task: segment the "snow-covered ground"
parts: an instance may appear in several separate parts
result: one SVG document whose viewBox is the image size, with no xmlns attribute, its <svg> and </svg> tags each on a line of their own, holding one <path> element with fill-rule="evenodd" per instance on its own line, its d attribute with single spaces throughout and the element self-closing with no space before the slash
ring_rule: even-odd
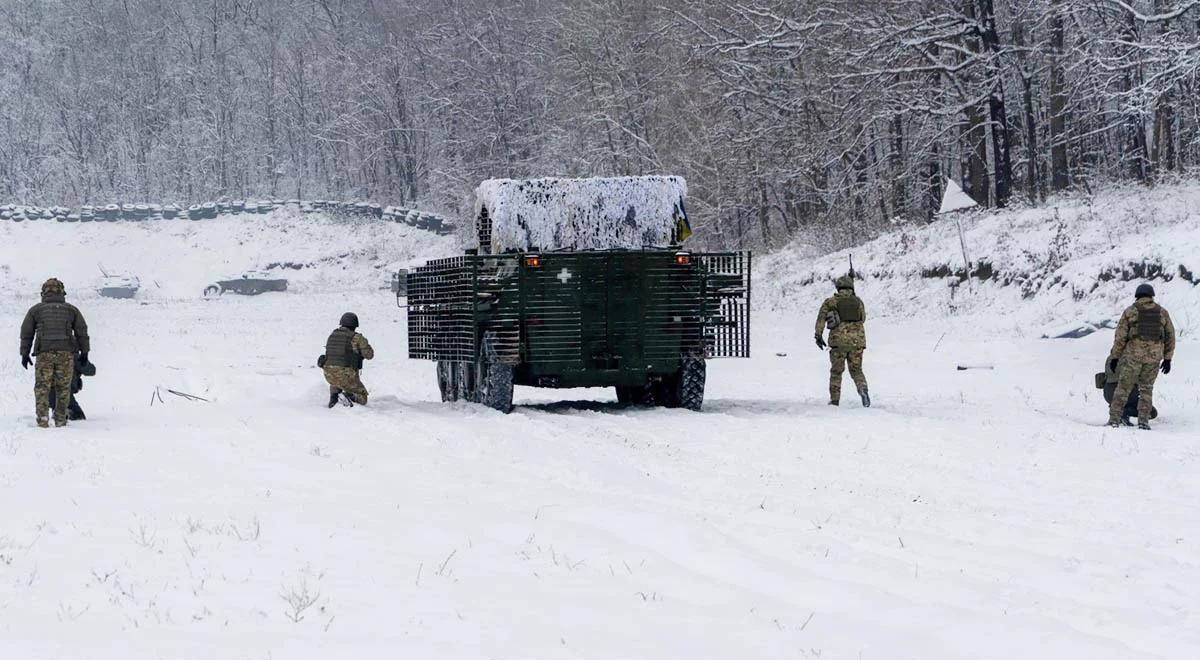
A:
<svg viewBox="0 0 1200 660">
<path fill-rule="evenodd" d="M 939 220 L 931 225 L 906 225 L 865 245 L 818 257 L 802 243 L 760 259 L 757 309 L 789 310 L 806 309 L 814 296 L 823 295 L 833 278 L 846 272 L 851 255 L 863 282 L 859 285 L 877 316 L 924 317 L 932 327 L 947 318 L 973 332 L 999 327 L 1003 333 L 1040 336 L 1060 328 L 1115 319 L 1128 303 L 1137 284 L 1150 279 L 1177 322 L 1200 333 L 1200 205 L 1200 183 L 1178 184 L 1153 187 L 1118 187 L 1098 195 L 1058 198 L 1043 206 L 998 213 L 968 211 Z"/>
<path fill-rule="evenodd" d="M 167 220 L 76 223 L 0 221 L 0 275 L 5 295 L 14 295 L 21 301 L 52 273 L 64 281 L 73 300 L 88 300 L 105 279 L 103 274 L 136 276 L 142 285 L 137 300 L 161 302 L 195 298 L 211 282 L 238 278 L 253 271 L 289 280 L 289 290 L 302 293 L 387 288 L 393 267 L 405 267 L 430 254 L 445 254 L 456 250 L 454 239 L 401 224 L 363 217 L 330 217 L 320 213 L 300 215 L 281 209 L 262 216 L 223 216 L 209 221 Z"/>
<path fill-rule="evenodd" d="M 382 287 L 388 265 L 453 251 L 448 243 L 399 226 L 314 224 L 306 229 L 238 235 L 180 225 L 169 235 L 136 228 L 0 224 L 0 326 L 15 331 L 42 278 L 59 274 L 90 320 L 98 372 L 79 397 L 90 419 L 61 430 L 33 428 L 31 373 L 21 370 L 14 348 L 0 362 L 0 658 L 915 658 L 1193 658 L 1200 652 L 1200 365 L 1194 333 L 1182 337 L 1173 374 L 1160 377 L 1157 400 L 1163 415 L 1152 433 L 1103 428 L 1106 408 L 1090 381 L 1108 351 L 1109 331 L 1076 340 L 1039 340 L 1046 317 L 1040 302 L 988 312 L 1009 294 L 978 285 L 955 294 L 988 297 L 989 304 L 887 310 L 887 280 L 870 278 L 863 286 L 872 317 L 866 366 L 876 406 L 826 406 L 826 356 L 811 344 L 812 317 L 827 286 L 790 284 L 768 259 L 758 277 L 753 359 L 712 364 L 705 413 L 619 407 L 610 392 L 518 390 L 516 411 L 508 416 L 475 405 L 438 403 L 432 364 L 405 359 L 404 314 Z M 326 410 L 324 382 L 313 363 L 341 311 L 356 310 L 378 355 L 364 370 L 371 406 Z M 198 289 L 213 270 L 255 268 L 280 260 L 306 263 L 289 293 L 201 300 Z M 73 279 L 92 278 L 96 261 L 160 284 L 141 301 L 100 300 Z M 1198 290 L 1166 283 L 1162 301 L 1185 327 Z M 68 265 L 46 249 L 51 244 L 88 262 Z M 166 392 L 167 388 L 208 398 L 191 402 Z M 856 252 L 863 265 L 886 257 Z M 353 245 L 372 253 L 341 258 Z M 994 369 L 957 371 L 965 363 Z"/>
</svg>

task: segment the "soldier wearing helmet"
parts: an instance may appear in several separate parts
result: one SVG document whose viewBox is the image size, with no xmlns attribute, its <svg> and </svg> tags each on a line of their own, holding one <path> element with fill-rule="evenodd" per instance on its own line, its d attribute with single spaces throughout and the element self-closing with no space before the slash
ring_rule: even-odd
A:
<svg viewBox="0 0 1200 660">
<path fill-rule="evenodd" d="M 836 406 L 840 404 L 842 377 L 843 371 L 848 367 L 864 407 L 870 406 L 867 381 L 862 369 L 862 363 L 866 342 L 864 325 L 866 318 L 864 302 L 855 294 L 853 276 L 841 276 L 835 282 L 836 294 L 822 302 L 816 321 L 815 340 L 818 348 L 823 350 L 827 347 L 823 336 L 825 327 L 829 328 L 828 343 L 831 365 L 829 386 L 830 394 L 829 404 Z"/>
<path fill-rule="evenodd" d="M 1154 288 L 1149 284 L 1141 284 L 1135 291 L 1135 303 L 1126 309 L 1120 318 L 1109 357 L 1108 368 L 1117 373 L 1118 383 L 1110 405 L 1109 426 L 1120 427 L 1123 422 L 1123 408 L 1135 385 L 1139 393 L 1137 409 L 1138 428 L 1149 431 L 1155 381 L 1160 370 L 1164 374 L 1169 374 L 1176 342 L 1175 329 L 1167 310 L 1156 303 Z"/>
<path fill-rule="evenodd" d="M 36 357 L 34 394 L 37 425 L 44 428 L 49 426 L 49 394 L 52 388 L 57 398 L 54 408 L 54 420 L 57 427 L 66 426 L 77 355 L 82 363 L 87 363 L 90 343 L 86 321 L 78 309 L 65 301 L 65 287 L 60 280 L 51 277 L 41 286 L 41 302 L 29 309 L 22 324 L 20 346 L 23 367 L 27 369 L 33 362 L 30 355 Z"/>
<path fill-rule="evenodd" d="M 358 317 L 354 313 L 348 312 L 341 316 L 339 327 L 332 332 L 327 340 L 325 352 L 317 362 L 323 369 L 325 378 L 330 388 L 328 407 L 332 408 L 338 403 L 339 395 L 344 396 L 348 406 L 357 403 L 364 406 L 367 402 L 369 393 L 361 381 L 359 374 L 363 361 L 374 358 L 374 351 L 365 337 L 356 332 L 359 325 Z"/>
</svg>

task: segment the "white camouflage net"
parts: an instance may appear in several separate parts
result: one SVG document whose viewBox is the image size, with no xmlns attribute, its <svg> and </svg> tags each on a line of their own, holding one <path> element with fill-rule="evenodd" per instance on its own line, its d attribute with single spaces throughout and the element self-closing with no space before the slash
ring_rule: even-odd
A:
<svg viewBox="0 0 1200 660">
<path fill-rule="evenodd" d="M 488 250 L 486 226 L 479 227 L 481 213 L 485 208 L 490 219 L 490 252 L 497 253 L 513 250 L 577 250 L 638 249 L 648 246 L 665 246 L 670 244 L 677 220 L 677 207 L 681 206 L 687 192 L 686 180 L 677 176 L 644 176 L 636 177 L 577 179 L 548 178 L 529 180 L 494 179 L 482 182 L 476 190 L 475 218 L 483 252 Z"/>
</svg>

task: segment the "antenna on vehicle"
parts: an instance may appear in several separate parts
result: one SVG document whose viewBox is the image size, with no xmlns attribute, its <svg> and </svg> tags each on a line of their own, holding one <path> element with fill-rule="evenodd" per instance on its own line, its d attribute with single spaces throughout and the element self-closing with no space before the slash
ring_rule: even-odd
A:
<svg viewBox="0 0 1200 660">
<path fill-rule="evenodd" d="M 100 271 L 104 277 L 110 277 L 109 273 L 108 273 L 100 262 L 97 262 L 97 266 Z"/>
<path fill-rule="evenodd" d="M 849 255 L 849 264 L 850 268 L 849 271 L 849 275 L 853 280 L 856 276 L 853 264 L 853 257 L 851 252 Z"/>
</svg>

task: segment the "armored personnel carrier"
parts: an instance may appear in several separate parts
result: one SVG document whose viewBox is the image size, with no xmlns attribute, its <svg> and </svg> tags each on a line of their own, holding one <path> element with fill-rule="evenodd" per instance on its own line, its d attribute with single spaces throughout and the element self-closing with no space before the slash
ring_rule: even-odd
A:
<svg viewBox="0 0 1200 660">
<path fill-rule="evenodd" d="M 613 387 L 620 403 L 702 409 L 707 359 L 749 356 L 751 254 L 744 252 L 696 253 L 681 246 L 690 231 L 684 204 L 686 184 L 680 177 L 624 177 L 607 179 L 488 180 L 477 188 L 475 224 L 477 244 L 463 255 L 436 260 L 398 276 L 393 287 L 399 297 L 407 297 L 409 358 L 435 360 L 442 401 L 467 400 L 507 412 L 512 408 L 514 385 L 554 388 Z"/>
</svg>

